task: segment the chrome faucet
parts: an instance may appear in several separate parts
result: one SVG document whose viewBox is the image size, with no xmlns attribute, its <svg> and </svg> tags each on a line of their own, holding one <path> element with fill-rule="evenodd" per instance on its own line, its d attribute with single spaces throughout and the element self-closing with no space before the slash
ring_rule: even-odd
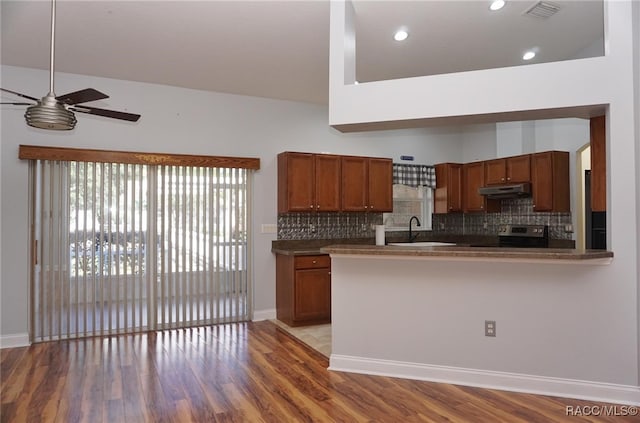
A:
<svg viewBox="0 0 640 423">
<path fill-rule="evenodd" d="M 421 225 L 420 221 L 417 216 L 413 216 L 410 218 L 409 225 L 409 242 L 414 242 L 415 238 L 416 239 L 419 234 L 412 235 L 412 225 L 414 218 L 418 227 L 422 226 Z"/>
</svg>

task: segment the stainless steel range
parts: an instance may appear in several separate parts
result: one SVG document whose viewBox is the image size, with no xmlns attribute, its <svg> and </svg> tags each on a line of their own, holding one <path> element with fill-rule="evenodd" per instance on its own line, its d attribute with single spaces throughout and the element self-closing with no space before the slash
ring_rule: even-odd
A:
<svg viewBox="0 0 640 423">
<path fill-rule="evenodd" d="M 526 248 L 547 248 L 549 245 L 548 226 L 544 225 L 503 225 L 499 227 L 498 237 L 499 247 Z"/>
</svg>

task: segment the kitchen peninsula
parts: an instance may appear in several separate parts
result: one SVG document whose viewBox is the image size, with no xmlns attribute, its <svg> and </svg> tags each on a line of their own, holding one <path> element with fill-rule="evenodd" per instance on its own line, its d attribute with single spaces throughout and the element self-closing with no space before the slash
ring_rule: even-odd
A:
<svg viewBox="0 0 640 423">
<path fill-rule="evenodd" d="M 355 245 L 333 245 L 320 249 L 331 256 L 332 351 L 329 369 L 506 389 L 522 389 L 561 393 L 577 376 L 599 372 L 586 361 L 565 359 L 577 348 L 594 350 L 613 359 L 615 352 L 606 345 L 595 343 L 587 333 L 592 321 L 576 321 L 575 317 L 587 304 L 595 310 L 587 320 L 598 318 L 597 304 L 587 301 L 594 291 L 606 289 L 610 282 L 603 277 L 614 255 L 611 251 L 563 249 L 530 249 L 448 246 L 426 247 Z M 494 321 L 494 336 L 485 336 L 485 321 Z"/>
<path fill-rule="evenodd" d="M 418 246 L 412 247 L 410 242 L 403 246 L 393 245 L 380 246 L 372 245 L 333 245 L 322 248 L 321 251 L 336 257 L 343 255 L 349 256 L 354 255 L 370 255 L 379 258 L 406 257 L 446 260 L 471 260 L 475 259 L 489 261 L 528 261 L 540 263 L 547 261 L 563 263 L 609 264 L 613 256 L 613 252 L 602 250 L 588 250 L 561 248 L 515 248 L 479 247 L 459 245 L 447 246 Z"/>
</svg>

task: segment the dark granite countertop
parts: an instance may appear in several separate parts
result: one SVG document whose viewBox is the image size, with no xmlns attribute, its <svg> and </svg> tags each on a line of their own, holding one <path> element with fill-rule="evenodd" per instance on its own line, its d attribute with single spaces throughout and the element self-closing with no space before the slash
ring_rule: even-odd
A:
<svg viewBox="0 0 640 423">
<path fill-rule="evenodd" d="M 357 238 L 353 239 L 332 239 L 310 240 L 278 240 L 272 241 L 272 252 L 277 254 L 290 255 L 310 255 L 327 254 L 321 252 L 321 248 L 331 245 L 345 244 L 356 245 L 375 245 L 375 239 L 371 238 Z"/>
<path fill-rule="evenodd" d="M 453 259 L 459 258 L 476 259 L 504 259 L 530 261 L 569 261 L 574 262 L 601 259 L 597 262 L 609 262 L 613 256 L 613 252 L 602 250 L 587 250 L 564 248 L 508 248 L 486 247 L 452 246 L 423 246 L 419 247 L 387 245 L 383 246 L 369 245 L 332 245 L 322 248 L 321 252 L 333 255 L 356 255 L 434 257 Z"/>
<path fill-rule="evenodd" d="M 348 239 L 291 240 L 278 240 L 272 241 L 272 252 L 277 254 L 290 255 L 308 255 L 327 254 L 321 251 L 322 248 L 331 245 L 366 245 L 375 246 L 375 238 L 356 238 Z M 444 234 L 428 232 L 420 232 L 416 242 L 424 242 L 429 241 L 453 243 L 473 248 L 478 247 L 498 247 L 498 236 Z M 550 240 L 550 248 L 555 249 L 570 249 L 574 248 L 575 242 L 571 240 Z M 392 233 L 387 235 L 386 240 L 387 244 L 407 241 L 407 235 L 402 233 Z"/>
</svg>

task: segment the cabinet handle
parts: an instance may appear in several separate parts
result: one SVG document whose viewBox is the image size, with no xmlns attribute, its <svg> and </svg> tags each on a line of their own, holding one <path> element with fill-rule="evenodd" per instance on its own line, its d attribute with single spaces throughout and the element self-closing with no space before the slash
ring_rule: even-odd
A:
<svg viewBox="0 0 640 423">
<path fill-rule="evenodd" d="M 331 275 L 331 272 L 329 270 L 328 275 Z"/>
<path fill-rule="evenodd" d="M 532 207 L 535 208 L 536 206 L 534 203 Z"/>
<path fill-rule="evenodd" d="M 509 177 L 507 177 L 507 180 L 509 181 L 512 179 Z"/>
<path fill-rule="evenodd" d="M 365 205 L 364 208 L 367 209 L 369 207 Z"/>
<path fill-rule="evenodd" d="M 502 179 L 501 177 L 501 181 L 505 181 L 505 180 L 504 176 Z"/>
<path fill-rule="evenodd" d="M 318 205 L 317 204 L 316 209 L 319 209 L 320 206 Z"/>
<path fill-rule="evenodd" d="M 315 264 L 318 262 L 315 260 L 313 260 L 312 263 Z"/>
<path fill-rule="evenodd" d="M 315 207 L 312 205 L 310 205 L 310 208 L 312 209 Z"/>
</svg>

